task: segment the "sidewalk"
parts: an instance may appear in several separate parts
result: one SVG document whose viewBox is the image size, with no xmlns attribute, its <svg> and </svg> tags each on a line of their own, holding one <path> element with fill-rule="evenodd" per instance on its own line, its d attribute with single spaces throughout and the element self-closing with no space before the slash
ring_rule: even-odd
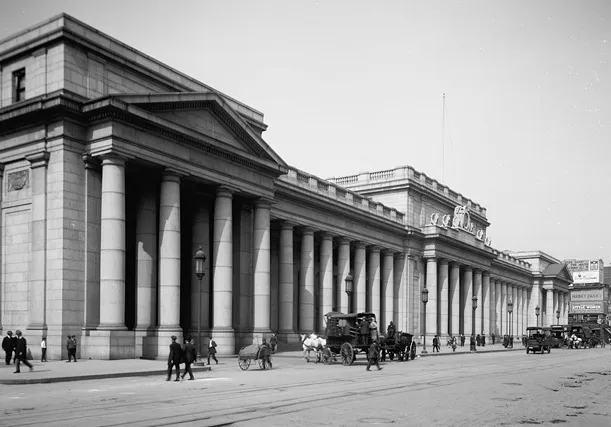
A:
<svg viewBox="0 0 611 427">
<path fill-rule="evenodd" d="M 167 362 L 160 360 L 129 359 L 123 360 L 87 360 L 81 359 L 78 363 L 63 361 L 51 361 L 43 363 L 36 361 L 31 361 L 34 367 L 33 371 L 22 365 L 20 374 L 13 373 L 16 365 L 0 365 L 0 384 L 35 384 L 77 381 L 112 378 L 118 378 L 144 376 L 164 376 L 167 371 Z M 203 366 L 198 364 L 192 367 L 194 374 L 211 371 L 221 371 L 227 369 L 237 370 L 236 356 L 219 357 L 219 364 L 207 365 Z M 468 346 L 462 347 L 457 347 L 456 352 L 452 352 L 451 348 L 442 347 L 440 353 L 432 353 L 432 346 L 427 345 L 427 354 L 421 354 L 422 346 L 417 347 L 417 357 L 433 357 L 466 354 L 471 354 Z M 515 346 L 513 350 L 503 348 L 500 344 L 478 347 L 478 354 L 483 353 L 515 351 L 525 351 L 521 345 Z M 285 358 L 296 360 L 303 359 L 303 351 L 289 351 L 277 353 L 273 356 L 275 360 L 281 360 Z M 185 366 L 181 365 L 181 372 Z"/>
</svg>

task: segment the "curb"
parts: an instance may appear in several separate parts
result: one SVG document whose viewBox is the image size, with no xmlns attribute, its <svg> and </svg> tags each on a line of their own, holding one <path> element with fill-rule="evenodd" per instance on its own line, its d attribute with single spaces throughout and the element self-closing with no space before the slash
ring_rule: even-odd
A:
<svg viewBox="0 0 611 427">
<path fill-rule="evenodd" d="M 525 351 L 525 348 L 519 348 L 513 347 L 515 348 L 508 349 L 502 348 L 504 349 L 484 350 L 478 350 L 474 352 L 468 351 L 462 351 L 457 353 L 453 352 L 437 353 L 432 353 L 430 352 L 424 355 L 417 353 L 417 356 L 424 357 L 453 356 L 462 355 L 469 354 L 467 355 L 474 354 L 482 354 L 495 353 L 506 352 L 521 351 Z"/>
<path fill-rule="evenodd" d="M 116 373 L 95 374 L 78 376 L 70 376 L 60 377 L 21 379 L 18 378 L 7 380 L 0 379 L 0 384 L 13 385 L 40 384 L 67 382 L 103 379 L 132 377 L 153 376 L 161 376 L 167 374 L 167 370 L 156 370 L 154 371 L 126 372 Z M 192 372 L 207 372 L 212 370 L 207 366 L 205 367 L 192 367 Z"/>
</svg>

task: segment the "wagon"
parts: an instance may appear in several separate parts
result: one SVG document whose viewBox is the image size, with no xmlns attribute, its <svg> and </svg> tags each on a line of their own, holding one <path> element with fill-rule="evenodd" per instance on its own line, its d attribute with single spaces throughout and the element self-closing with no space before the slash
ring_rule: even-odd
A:
<svg viewBox="0 0 611 427">
<path fill-rule="evenodd" d="M 249 369 L 251 363 L 258 363 L 260 368 L 264 370 L 272 368 L 272 352 L 271 347 L 267 344 L 254 344 L 241 348 L 238 355 L 238 366 L 244 371 Z"/>
<path fill-rule="evenodd" d="M 396 357 L 400 361 L 414 360 L 416 355 L 416 345 L 413 339 L 413 335 L 405 332 L 397 331 L 392 338 L 387 336 L 380 339 L 380 347 L 382 354 L 381 360 L 384 361 L 387 353 L 391 361 Z"/>
<path fill-rule="evenodd" d="M 326 321 L 326 346 L 323 352 L 323 363 L 331 363 L 338 358 L 344 366 L 349 366 L 355 361 L 357 354 L 362 353 L 366 355 L 370 346 L 372 341 L 368 326 L 370 321 L 375 321 L 376 317 L 373 312 L 347 313 L 330 312 L 325 315 Z"/>
</svg>

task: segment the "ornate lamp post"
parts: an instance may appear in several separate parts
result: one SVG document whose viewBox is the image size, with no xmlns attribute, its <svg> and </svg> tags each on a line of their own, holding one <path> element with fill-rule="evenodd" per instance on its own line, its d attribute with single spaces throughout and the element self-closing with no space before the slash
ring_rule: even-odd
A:
<svg viewBox="0 0 611 427">
<path fill-rule="evenodd" d="M 353 277 L 349 272 L 348 274 L 345 278 L 345 291 L 348 297 L 348 312 L 351 313 L 352 311 L 352 305 L 353 283 Z"/>
<path fill-rule="evenodd" d="M 557 325 L 559 325 L 560 309 L 557 309 L 556 311 Z"/>
<path fill-rule="evenodd" d="M 509 348 L 513 348 L 513 338 L 512 334 L 513 332 L 512 317 L 513 307 L 513 303 L 511 300 L 507 303 L 507 307 L 509 316 Z"/>
<path fill-rule="evenodd" d="M 203 251 L 200 245 L 194 256 L 195 264 L 195 273 L 199 281 L 198 298 L 198 312 L 197 329 L 198 343 L 197 341 L 198 356 L 201 355 L 201 310 L 201 302 L 202 280 L 205 274 L 205 270 L 204 267 L 206 259 L 206 255 Z"/>
<path fill-rule="evenodd" d="M 421 300 L 424 306 L 423 327 L 423 349 L 420 354 L 427 354 L 426 347 L 426 305 L 428 302 L 428 296 L 429 292 L 427 288 L 425 287 L 424 287 L 421 292 Z"/>
<path fill-rule="evenodd" d="M 540 308 L 538 304 L 535 309 L 535 312 L 537 320 L 536 326 L 538 327 L 539 325 L 538 320 L 540 313 Z"/>
</svg>

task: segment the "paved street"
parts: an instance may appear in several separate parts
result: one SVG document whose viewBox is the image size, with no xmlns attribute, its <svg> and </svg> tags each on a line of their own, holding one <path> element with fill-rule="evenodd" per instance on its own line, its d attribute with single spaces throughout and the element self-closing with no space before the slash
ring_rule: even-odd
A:
<svg viewBox="0 0 611 427">
<path fill-rule="evenodd" d="M 226 359 L 210 372 L 198 373 L 196 381 L 166 382 L 163 377 L 142 377 L 34 385 L 4 385 L 0 387 L 1 425 L 43 425 L 48 426 L 85 425 L 89 427 L 126 424 L 136 426 L 175 425 L 182 423 L 201 426 L 235 425 L 239 426 L 364 425 L 378 424 L 478 426 L 541 425 L 608 426 L 611 422 L 611 351 L 607 348 L 586 350 L 552 350 L 551 354 L 526 355 L 523 351 L 421 358 L 410 362 L 390 362 L 383 364 L 383 370 L 366 372 L 362 358 L 350 367 L 309 363 L 294 357 L 276 357 L 273 371 L 260 371 L 256 365 L 247 371 L 240 371 L 235 360 Z"/>
</svg>

